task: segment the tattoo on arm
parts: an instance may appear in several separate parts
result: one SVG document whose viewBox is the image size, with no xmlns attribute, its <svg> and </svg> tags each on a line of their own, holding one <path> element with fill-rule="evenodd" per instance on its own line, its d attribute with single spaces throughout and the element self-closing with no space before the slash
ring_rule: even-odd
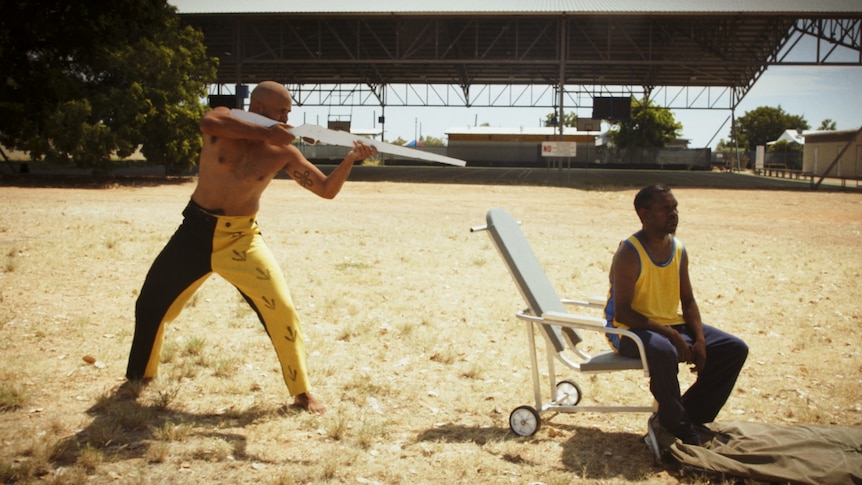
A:
<svg viewBox="0 0 862 485">
<path fill-rule="evenodd" d="M 310 172 L 311 171 L 307 170 L 301 174 L 298 169 L 293 172 L 293 178 L 302 186 L 307 188 L 313 186 L 313 182 L 310 177 Z"/>
</svg>

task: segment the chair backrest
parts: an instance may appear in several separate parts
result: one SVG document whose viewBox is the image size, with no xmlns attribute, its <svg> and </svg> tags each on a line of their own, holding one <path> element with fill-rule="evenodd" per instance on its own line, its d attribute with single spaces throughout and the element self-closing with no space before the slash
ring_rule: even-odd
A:
<svg viewBox="0 0 862 485">
<path fill-rule="evenodd" d="M 564 305 L 544 271 L 515 219 L 505 209 L 493 208 L 486 213 L 486 223 L 492 239 L 505 262 L 519 290 L 532 313 L 537 316 L 549 311 L 566 312 Z M 566 348 L 560 327 L 555 325 L 541 325 L 557 352 L 563 352 Z M 569 339 L 576 338 L 575 343 L 581 339 L 572 331 Z"/>
</svg>

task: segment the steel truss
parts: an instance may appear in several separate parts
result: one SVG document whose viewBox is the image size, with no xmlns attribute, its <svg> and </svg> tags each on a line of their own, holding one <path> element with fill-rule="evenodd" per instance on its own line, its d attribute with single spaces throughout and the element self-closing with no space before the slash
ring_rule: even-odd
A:
<svg viewBox="0 0 862 485">
<path fill-rule="evenodd" d="M 233 93 L 235 85 L 252 84 L 264 79 L 278 79 L 291 89 L 297 105 L 313 106 L 474 107 L 505 107 L 588 108 L 595 96 L 646 96 L 662 107 L 673 109 L 734 109 L 769 66 L 785 65 L 806 66 L 827 65 L 862 66 L 862 18 L 801 18 L 781 16 L 591 16 L 559 15 L 498 17 L 336 16 L 307 17 L 277 14 L 268 16 L 187 15 L 183 20 L 203 31 L 209 54 L 221 59 L 213 94 Z"/>
<path fill-rule="evenodd" d="M 469 86 L 469 91 L 453 85 L 401 84 L 371 86 L 357 83 L 352 85 L 341 84 L 287 85 L 294 97 L 296 106 L 333 106 L 356 107 L 360 106 L 443 107 L 457 106 L 486 108 L 494 107 L 552 108 L 559 105 L 559 90 L 553 85 L 494 85 L 486 84 Z M 647 95 L 663 107 L 675 109 L 719 109 L 731 107 L 731 98 L 734 92 L 731 88 L 711 86 L 662 86 L 648 90 L 633 86 L 610 86 L 566 85 L 564 93 L 565 105 L 574 109 L 591 107 L 593 97 L 620 96 L 634 96 L 640 98 Z M 222 86 L 226 92 L 232 92 L 230 86 Z"/>
</svg>

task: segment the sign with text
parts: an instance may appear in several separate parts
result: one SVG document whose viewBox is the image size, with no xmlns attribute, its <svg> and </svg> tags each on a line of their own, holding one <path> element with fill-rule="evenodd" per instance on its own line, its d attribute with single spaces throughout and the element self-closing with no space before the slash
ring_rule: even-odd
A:
<svg viewBox="0 0 862 485">
<path fill-rule="evenodd" d="M 576 142 L 543 142 L 541 155 L 544 157 L 575 157 L 577 144 Z"/>
</svg>

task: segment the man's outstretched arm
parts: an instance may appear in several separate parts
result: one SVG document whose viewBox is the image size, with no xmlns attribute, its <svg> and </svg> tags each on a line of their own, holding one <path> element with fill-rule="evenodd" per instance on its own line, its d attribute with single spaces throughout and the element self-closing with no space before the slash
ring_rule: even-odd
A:
<svg viewBox="0 0 862 485">
<path fill-rule="evenodd" d="M 289 161 L 285 167 L 285 171 L 300 185 L 319 196 L 328 199 L 332 199 L 340 192 L 352 169 L 353 164 L 377 153 L 377 149 L 367 144 L 356 141 L 352 150 L 348 153 L 340 164 L 327 175 L 323 174 L 318 168 L 305 158 L 299 150 L 293 146 L 288 147 L 290 154 Z"/>
</svg>

